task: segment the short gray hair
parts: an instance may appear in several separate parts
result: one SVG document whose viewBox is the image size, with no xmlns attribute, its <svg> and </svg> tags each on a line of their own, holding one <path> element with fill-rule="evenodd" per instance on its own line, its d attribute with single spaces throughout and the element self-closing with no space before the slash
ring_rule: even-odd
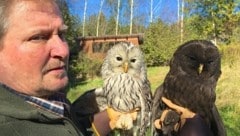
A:
<svg viewBox="0 0 240 136">
<path fill-rule="evenodd" d="M 1 0 L 0 3 L 0 41 L 1 41 L 4 35 L 7 30 L 9 24 L 8 20 L 9 12 L 10 11 L 13 0 Z"/>
<path fill-rule="evenodd" d="M 15 1 L 16 2 L 20 0 L 0 0 L 0 49 L 1 47 L 1 43 L 4 36 L 8 28 L 9 24 L 9 16 L 11 13 L 11 9 Z M 56 3 L 59 7 L 60 9 L 62 5 L 65 1 L 66 0 L 51 0 L 51 2 L 56 2 Z M 37 1 L 35 0 L 34 0 L 32 1 Z M 40 1 L 42 0 L 38 0 Z"/>
</svg>

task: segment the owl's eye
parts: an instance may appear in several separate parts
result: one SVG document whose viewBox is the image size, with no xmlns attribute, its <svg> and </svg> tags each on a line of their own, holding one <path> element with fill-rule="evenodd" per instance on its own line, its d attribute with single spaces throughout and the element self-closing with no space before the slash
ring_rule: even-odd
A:
<svg viewBox="0 0 240 136">
<path fill-rule="evenodd" d="M 214 61 L 213 60 L 209 60 L 208 63 L 209 64 L 213 63 Z"/>
<path fill-rule="evenodd" d="M 122 61 L 122 58 L 120 57 L 116 57 L 117 61 Z"/>
<path fill-rule="evenodd" d="M 196 58 L 193 56 L 188 56 L 189 59 L 193 61 L 196 61 Z"/>
<path fill-rule="evenodd" d="M 131 59 L 130 62 L 134 63 L 135 61 L 136 63 L 136 59 Z"/>
</svg>

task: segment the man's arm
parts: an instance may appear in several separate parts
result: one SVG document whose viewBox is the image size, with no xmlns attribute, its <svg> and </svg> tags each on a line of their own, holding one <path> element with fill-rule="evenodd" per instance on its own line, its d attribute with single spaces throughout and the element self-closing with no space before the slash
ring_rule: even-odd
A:
<svg viewBox="0 0 240 136">
<path fill-rule="evenodd" d="M 111 128 L 109 124 L 110 120 L 110 118 L 108 116 L 107 110 L 105 110 L 103 111 L 98 113 L 94 115 L 92 124 L 92 128 L 96 136 L 104 136 L 108 134 L 111 130 Z"/>
</svg>

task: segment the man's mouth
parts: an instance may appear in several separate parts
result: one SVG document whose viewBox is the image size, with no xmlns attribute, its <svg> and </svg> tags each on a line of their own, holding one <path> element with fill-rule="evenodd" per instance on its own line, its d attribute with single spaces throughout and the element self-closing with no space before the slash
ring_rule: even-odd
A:
<svg viewBox="0 0 240 136">
<path fill-rule="evenodd" d="M 66 70 L 66 66 L 64 65 L 60 65 L 62 66 L 54 66 L 50 67 L 45 70 L 44 69 L 44 73 L 55 72 L 59 73 L 67 71 Z"/>
</svg>

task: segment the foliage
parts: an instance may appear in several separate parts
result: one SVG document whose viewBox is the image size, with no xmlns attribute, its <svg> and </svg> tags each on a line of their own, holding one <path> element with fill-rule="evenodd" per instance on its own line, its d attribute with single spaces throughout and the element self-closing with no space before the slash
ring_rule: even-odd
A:
<svg viewBox="0 0 240 136">
<path fill-rule="evenodd" d="M 60 9 L 61 8 L 63 19 L 66 26 L 67 24 L 68 30 L 66 33 L 66 36 L 65 37 L 70 47 L 70 50 L 75 47 L 77 43 L 76 41 L 77 35 L 78 37 L 78 33 L 80 26 L 80 22 L 77 17 L 72 15 L 73 14 L 70 14 L 69 8 L 66 2 L 64 1 L 62 1 L 61 5 Z"/>
<path fill-rule="evenodd" d="M 105 30 L 107 35 L 114 35 L 115 33 L 115 28 L 116 22 L 114 16 L 111 16 L 108 21 L 107 27 L 106 30 Z"/>
<path fill-rule="evenodd" d="M 88 36 L 95 36 L 96 32 L 97 17 L 97 15 L 92 15 L 88 17 L 86 22 L 85 25 L 86 29 L 85 27 L 85 35 Z"/>
<path fill-rule="evenodd" d="M 164 24 L 160 19 L 158 22 L 154 23 L 153 22 L 145 32 L 144 41 L 144 45 L 141 46 L 142 49 L 145 54 L 145 56 L 146 62 L 148 66 L 157 66 L 164 65 L 168 64 L 169 61 L 172 56 L 173 51 L 174 51 L 179 44 L 179 36 L 177 31 L 175 31 L 179 29 L 175 26 L 170 26 L 166 24 Z"/>
<path fill-rule="evenodd" d="M 240 13 L 239 15 L 240 5 L 237 9 L 237 1 L 229 0 L 231 1 L 223 0 L 218 1 L 214 0 L 212 1 L 208 0 L 204 1 L 196 0 L 186 0 L 185 14 L 183 32 L 183 42 L 194 39 L 208 39 L 212 40 L 216 37 L 219 41 L 236 43 L 240 42 L 239 36 L 240 32 Z M 144 33 L 144 43 L 141 47 L 145 55 L 146 62 L 148 66 L 157 66 L 168 65 L 170 59 L 174 51 L 180 44 L 180 26 L 179 22 L 175 22 L 168 24 L 160 20 L 153 22 L 149 25 L 146 25 L 146 16 L 141 14 L 138 12 L 134 12 L 133 25 L 133 33 Z M 87 56 L 78 55 L 79 51 L 79 46 L 75 39 L 80 35 L 79 30 L 81 26 L 81 22 L 77 18 L 70 14 L 66 3 L 63 7 L 63 15 L 65 22 L 69 27 L 66 38 L 70 46 L 71 53 L 70 62 L 70 82 L 77 82 L 80 74 L 84 81 L 88 75 L 93 75 L 93 73 L 98 73 L 98 70 L 87 71 L 93 66 L 100 65 L 100 62 L 95 62 L 86 57 Z M 103 10 L 100 16 L 99 36 L 106 35 L 115 35 L 117 7 L 117 1 L 109 0 L 105 2 L 111 12 L 107 13 Z M 119 27 L 118 34 L 129 34 L 129 14 L 129 9 L 125 9 L 130 5 L 125 1 L 121 1 L 120 9 L 122 14 L 120 17 L 123 22 L 118 23 Z M 86 21 L 85 32 L 87 36 L 92 36 L 96 35 L 97 14 L 91 14 Z M 138 0 L 134 5 L 140 4 Z"/>
<path fill-rule="evenodd" d="M 79 50 L 79 44 L 77 40 L 79 28 L 80 28 L 80 22 L 77 17 L 76 17 L 71 14 L 70 13 L 69 8 L 66 1 L 61 1 L 60 10 L 61 8 L 63 19 L 66 26 L 67 24 L 68 30 L 65 35 L 65 38 L 68 43 L 70 50 L 69 67 L 69 77 L 70 83 L 71 83 L 76 80 L 78 73 L 78 68 L 76 64 L 76 59 L 77 61 L 80 48 Z"/>
<path fill-rule="evenodd" d="M 77 58 L 77 59 L 72 60 L 72 62 L 70 66 L 71 71 L 69 71 L 69 75 L 74 75 L 74 77 L 70 82 L 70 86 L 75 86 L 79 84 L 80 84 L 80 82 L 84 81 L 90 78 L 94 78 L 94 76 L 99 75 L 100 75 L 100 71 L 101 63 L 103 62 L 96 60 L 92 60 L 91 58 L 87 57 L 87 55 L 82 52 L 80 52 L 78 57 Z"/>
<path fill-rule="evenodd" d="M 227 43 L 227 44 L 231 43 L 231 38 L 233 34 L 233 31 L 238 24 L 240 20 L 239 12 L 236 11 L 237 6 L 237 2 L 233 0 L 208 0 L 204 1 L 200 0 L 188 0 L 188 4 L 187 2 L 189 15 L 190 18 L 194 17 L 194 19 L 191 24 L 194 27 L 198 30 L 197 33 L 206 35 L 209 39 L 216 39 L 221 42 Z"/>
<path fill-rule="evenodd" d="M 94 59 L 94 61 L 89 58 L 82 52 L 81 51 L 78 39 L 79 30 L 81 25 L 80 22 L 77 17 L 70 14 L 69 9 L 67 3 L 63 1 L 61 4 L 61 10 L 63 15 L 64 23 L 68 26 L 68 30 L 65 37 L 67 42 L 68 42 L 70 50 L 69 67 L 69 89 L 78 85 L 83 81 L 87 80 L 87 78 L 93 78 L 93 76 L 98 75 L 99 75 L 99 71 L 101 63 L 102 62 L 96 61 Z M 104 16 L 100 16 L 102 17 L 100 19 L 103 24 L 104 21 Z M 104 27 L 102 27 L 101 31 L 103 31 Z M 95 31 L 95 29 L 91 31 Z"/>
</svg>

